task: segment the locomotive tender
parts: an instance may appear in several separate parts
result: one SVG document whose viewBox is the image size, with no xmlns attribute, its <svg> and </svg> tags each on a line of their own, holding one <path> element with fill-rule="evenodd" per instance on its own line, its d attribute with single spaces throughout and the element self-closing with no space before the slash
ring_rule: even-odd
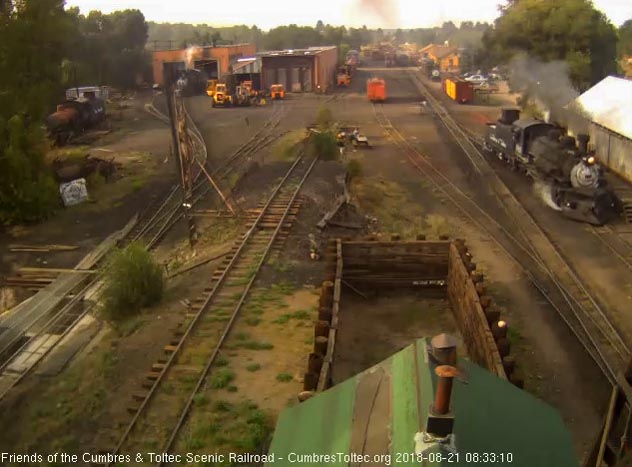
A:
<svg viewBox="0 0 632 467">
<path fill-rule="evenodd" d="M 488 124 L 488 131 L 485 140 L 485 150 L 511 165 L 514 170 L 522 170 L 548 191 L 547 197 L 553 203 L 553 207 L 567 217 L 595 225 L 603 225 L 619 215 L 621 211 L 621 204 L 614 193 L 607 187 L 602 168 L 596 161 L 594 154 L 588 150 L 588 135 L 579 134 L 576 139 L 570 136 L 564 136 L 560 128 L 552 124 L 536 119 L 520 119 L 520 110 L 504 108 L 498 121 Z"/>
</svg>

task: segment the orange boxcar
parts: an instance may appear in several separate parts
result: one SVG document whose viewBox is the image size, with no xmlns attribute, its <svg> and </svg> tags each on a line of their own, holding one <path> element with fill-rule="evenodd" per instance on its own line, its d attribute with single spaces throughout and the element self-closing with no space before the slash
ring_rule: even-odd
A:
<svg viewBox="0 0 632 467">
<path fill-rule="evenodd" d="M 377 78 L 367 80 L 367 95 L 368 99 L 372 102 L 382 102 L 386 100 L 385 81 Z"/>
<path fill-rule="evenodd" d="M 473 84 L 467 81 L 454 78 L 446 78 L 443 83 L 444 92 L 453 100 L 461 104 L 472 103 L 474 99 L 474 93 Z"/>
</svg>

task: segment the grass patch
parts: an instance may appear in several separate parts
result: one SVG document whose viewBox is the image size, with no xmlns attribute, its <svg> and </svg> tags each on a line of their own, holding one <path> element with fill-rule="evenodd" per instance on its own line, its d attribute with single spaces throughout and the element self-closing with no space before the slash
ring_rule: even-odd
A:
<svg viewBox="0 0 632 467">
<path fill-rule="evenodd" d="M 227 453 L 231 452 L 244 453 L 258 452 L 271 435 L 273 427 L 272 419 L 251 402 L 247 401 L 234 405 L 225 402 L 209 415 L 196 425 L 191 434 L 191 438 L 195 440 L 196 445 L 203 446 L 212 446 L 214 451 L 220 453 Z"/>
<path fill-rule="evenodd" d="M 237 386 L 233 385 L 227 387 L 227 391 L 233 393 L 238 391 L 238 390 Z"/>
<path fill-rule="evenodd" d="M 351 179 L 353 179 L 361 176 L 362 174 L 362 165 L 359 161 L 354 159 L 349 161 L 346 166 L 347 173 L 348 173 Z"/>
<path fill-rule="evenodd" d="M 260 318 L 252 317 L 246 319 L 246 324 L 250 326 L 256 326 L 260 324 L 261 320 Z"/>
<path fill-rule="evenodd" d="M 287 133 L 278 139 L 273 145 L 270 152 L 273 156 L 274 160 L 279 161 L 290 161 L 295 159 L 297 155 L 299 147 L 299 143 L 304 140 L 305 134 L 303 130 L 295 130 Z"/>
<path fill-rule="evenodd" d="M 513 327 L 509 326 L 507 329 L 507 338 L 509 341 L 511 346 L 512 345 L 517 345 L 520 341 L 522 338 L 520 332 Z"/>
<path fill-rule="evenodd" d="M 293 380 L 293 376 L 288 373 L 283 372 L 278 374 L 277 373 L 276 379 L 277 381 L 282 382 L 288 382 Z"/>
<path fill-rule="evenodd" d="M 215 389 L 219 389 L 224 388 L 228 386 L 230 382 L 234 380 L 235 376 L 233 372 L 227 368 L 221 368 L 212 375 L 211 380 L 211 387 Z"/>
<path fill-rule="evenodd" d="M 193 399 L 193 404 L 199 407 L 204 406 L 208 404 L 208 400 L 204 394 L 196 394 Z"/>
<path fill-rule="evenodd" d="M 235 347 L 238 348 L 243 348 L 251 350 L 269 350 L 275 347 L 272 344 L 264 342 L 252 341 L 243 341 L 245 342 L 241 342 Z"/>
<path fill-rule="evenodd" d="M 284 324 L 292 319 L 301 320 L 308 320 L 311 318 L 310 314 L 308 310 L 299 310 L 297 311 L 283 314 L 272 321 L 273 323 L 278 324 Z"/>
<path fill-rule="evenodd" d="M 228 360 L 224 357 L 220 355 L 220 356 L 217 357 L 215 361 L 215 365 L 221 367 L 225 366 L 228 364 Z"/>
<path fill-rule="evenodd" d="M 233 406 L 230 402 L 222 400 L 218 400 L 213 406 L 213 411 L 218 412 L 229 412 L 233 410 Z"/>
<path fill-rule="evenodd" d="M 257 363 L 253 363 L 246 366 L 246 370 L 250 372 L 255 372 L 261 369 L 261 365 Z"/>
<path fill-rule="evenodd" d="M 247 333 L 241 332 L 236 334 L 235 335 L 235 339 L 237 339 L 239 341 L 246 341 L 249 339 L 249 335 Z"/>
</svg>

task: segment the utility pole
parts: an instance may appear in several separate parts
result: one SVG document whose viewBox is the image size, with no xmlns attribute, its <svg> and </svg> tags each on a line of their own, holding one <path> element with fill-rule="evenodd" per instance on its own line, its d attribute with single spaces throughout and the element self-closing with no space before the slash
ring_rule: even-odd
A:
<svg viewBox="0 0 632 467">
<path fill-rule="evenodd" d="M 192 171 L 192 167 L 194 159 L 192 143 L 186 127 L 186 116 L 181 96 L 176 84 L 177 80 L 176 71 L 174 67 L 170 66 L 164 66 L 163 71 L 168 111 L 171 125 L 174 151 L 177 169 L 180 174 L 180 183 L 182 194 L 182 212 L 188 227 L 189 239 L 190 245 L 193 249 L 197 241 L 197 232 L 195 218 L 190 213 L 193 203 L 193 197 L 192 190 L 193 186 Z"/>
</svg>

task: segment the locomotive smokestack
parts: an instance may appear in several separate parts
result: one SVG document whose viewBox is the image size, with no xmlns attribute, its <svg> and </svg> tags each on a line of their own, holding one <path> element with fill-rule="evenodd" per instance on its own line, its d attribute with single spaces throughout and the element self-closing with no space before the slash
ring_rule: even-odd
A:
<svg viewBox="0 0 632 467">
<path fill-rule="evenodd" d="M 588 149 L 589 135 L 585 134 L 578 134 L 576 140 L 577 138 L 577 142 L 579 151 L 582 155 L 586 155 L 588 153 Z"/>
<path fill-rule="evenodd" d="M 520 118 L 520 110 L 516 108 L 501 108 L 501 122 L 505 124 L 510 125 Z"/>
<path fill-rule="evenodd" d="M 435 373 L 437 376 L 437 387 L 433 407 L 434 414 L 439 415 L 446 415 L 450 409 L 450 404 L 453 378 L 457 375 L 457 370 L 455 367 L 447 365 L 437 366 Z"/>
</svg>

